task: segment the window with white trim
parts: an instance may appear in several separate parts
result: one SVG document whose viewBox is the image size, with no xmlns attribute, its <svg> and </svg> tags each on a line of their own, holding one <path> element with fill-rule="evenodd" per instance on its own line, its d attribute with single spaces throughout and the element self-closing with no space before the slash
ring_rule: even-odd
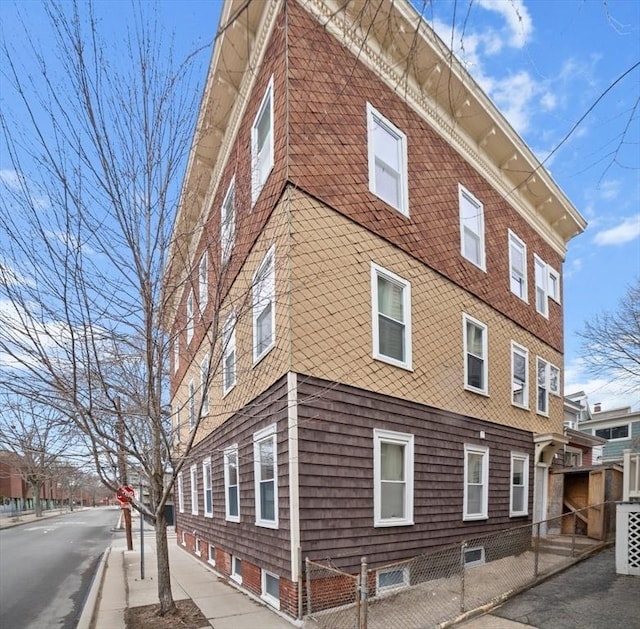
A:
<svg viewBox="0 0 640 629">
<path fill-rule="evenodd" d="M 232 561 L 231 578 L 238 583 L 242 585 L 242 560 L 234 555 L 232 557 Z"/>
<path fill-rule="evenodd" d="M 208 544 L 208 563 L 214 566 L 216 565 L 215 554 L 215 548 L 212 544 Z"/>
<path fill-rule="evenodd" d="M 414 435 L 379 429 L 374 429 L 373 433 L 374 445 L 374 526 L 379 527 L 413 525 L 414 446 Z"/>
<path fill-rule="evenodd" d="M 510 276 L 510 291 L 524 301 L 528 303 L 527 278 L 527 272 L 526 245 L 516 234 L 509 230 L 509 254 Z"/>
<path fill-rule="evenodd" d="M 536 409 L 537 413 L 546 416 L 549 414 L 549 390 L 550 364 L 540 357 L 536 357 L 537 387 L 537 396 Z"/>
<path fill-rule="evenodd" d="M 274 346 L 275 340 L 275 250 L 273 245 L 266 255 L 253 278 L 253 355 L 254 363 L 258 361 Z"/>
<path fill-rule="evenodd" d="M 174 372 L 177 372 L 178 368 L 179 368 L 180 356 L 179 335 L 176 335 L 174 339 L 173 348 L 173 364 Z"/>
<path fill-rule="evenodd" d="M 189 385 L 189 398 L 188 402 L 189 424 L 189 429 L 190 431 L 194 429 L 196 424 L 196 403 L 195 384 L 193 380 L 190 380 Z"/>
<path fill-rule="evenodd" d="M 201 556 L 201 542 L 200 538 L 196 536 L 195 541 L 195 553 L 197 556 Z"/>
<path fill-rule="evenodd" d="M 202 415 L 208 415 L 209 411 L 209 390 L 208 383 L 209 361 L 209 356 L 207 353 L 203 359 L 200 366 L 200 384 L 202 399 Z"/>
<path fill-rule="evenodd" d="M 187 298 L 186 307 L 186 339 L 188 345 L 191 341 L 194 334 L 194 299 L 193 290 L 190 290 Z"/>
<path fill-rule="evenodd" d="M 628 439 L 630 434 L 630 424 L 623 424 L 621 425 L 613 426 L 601 428 L 595 430 L 595 435 L 599 437 L 604 438 L 610 441 L 613 440 Z"/>
<path fill-rule="evenodd" d="M 397 275 L 371 262 L 372 321 L 373 351 L 373 357 L 397 366 L 412 369 L 411 316 L 411 288 L 410 283 Z"/>
<path fill-rule="evenodd" d="M 223 370 L 223 395 L 225 395 L 236 385 L 236 331 L 235 333 L 236 317 L 235 312 L 232 312 L 226 319 L 223 328 L 222 336 L 223 350 L 222 368 Z"/>
<path fill-rule="evenodd" d="M 536 255 L 534 255 L 535 281 L 535 297 L 536 311 L 543 316 L 548 318 L 548 275 L 546 263 Z"/>
<path fill-rule="evenodd" d="M 461 245 L 461 252 L 464 257 L 482 270 L 486 270 L 484 224 L 484 213 L 483 204 L 463 186 L 459 184 L 459 202 Z"/>
<path fill-rule="evenodd" d="M 279 577 L 262 569 L 262 577 L 261 598 L 270 605 L 276 609 L 280 609 L 280 590 Z"/>
<path fill-rule="evenodd" d="M 485 447 L 472 445 L 464 445 L 464 495 L 463 520 L 479 520 L 488 518 L 488 483 L 489 449 Z"/>
<path fill-rule="evenodd" d="M 224 472 L 225 494 L 225 508 L 226 520 L 236 522 L 240 522 L 239 486 L 238 463 L 238 446 L 235 444 L 225 449 L 224 454 Z"/>
<path fill-rule="evenodd" d="M 176 407 L 173 415 L 174 419 L 173 418 L 174 424 L 174 442 L 177 444 L 181 443 L 182 439 L 181 421 L 180 408 Z"/>
<path fill-rule="evenodd" d="M 367 103 L 368 154 L 369 186 L 370 191 L 404 215 L 409 215 L 408 194 L 408 176 L 407 139 L 405 134 L 379 112 L 369 103 Z"/>
<path fill-rule="evenodd" d="M 560 396 L 560 369 L 553 364 L 549 364 L 549 392 L 553 395 Z"/>
<path fill-rule="evenodd" d="M 255 504 L 256 512 L 256 525 L 271 528 L 278 528 L 278 496 L 277 473 L 277 442 L 276 425 L 275 423 L 253 434 L 254 457 Z"/>
<path fill-rule="evenodd" d="M 463 314 L 464 356 L 464 388 L 477 393 L 488 394 L 488 349 L 487 326 L 481 322 L 466 314 Z"/>
<path fill-rule="evenodd" d="M 468 568 L 485 564 L 485 548 L 482 546 L 479 547 L 474 547 L 464 549 L 464 560 L 465 568 Z"/>
<path fill-rule="evenodd" d="M 192 514 L 197 516 L 198 512 L 198 498 L 197 475 L 197 465 L 192 465 L 190 469 L 191 492 Z"/>
<path fill-rule="evenodd" d="M 208 258 L 206 250 L 202 256 L 199 265 L 199 300 L 198 302 L 201 315 L 203 313 L 208 301 Z"/>
<path fill-rule="evenodd" d="M 396 567 L 381 569 L 376 571 L 376 593 L 384 593 L 410 586 L 410 575 L 408 566 L 400 566 Z"/>
<path fill-rule="evenodd" d="M 229 258 L 235 243 L 235 218 L 236 214 L 235 205 L 235 180 L 233 179 L 230 184 L 221 207 L 221 255 L 222 263 L 225 263 Z"/>
<path fill-rule="evenodd" d="M 511 362 L 512 374 L 512 404 L 524 408 L 529 408 L 529 385 L 528 362 L 528 350 L 512 341 L 511 344 L 512 358 Z"/>
<path fill-rule="evenodd" d="M 211 458 L 209 457 L 204 460 L 202 465 L 203 475 L 203 497 L 204 513 L 205 517 L 213 517 L 213 504 L 212 481 L 212 469 Z"/>
<path fill-rule="evenodd" d="M 560 276 L 559 272 L 552 268 L 551 266 L 547 265 L 548 275 L 548 293 L 549 297 L 555 301 L 556 303 L 560 303 L 561 296 L 560 285 Z"/>
<path fill-rule="evenodd" d="M 270 80 L 251 130 L 252 188 L 252 205 L 255 203 L 274 165 L 274 140 L 273 117 L 273 76 Z"/>
<path fill-rule="evenodd" d="M 529 456 L 525 454 L 515 453 L 511 452 L 511 472 L 510 495 L 510 517 L 522 516 L 526 516 L 528 512 L 529 474 Z"/>
<path fill-rule="evenodd" d="M 565 445 L 564 450 L 564 467 L 582 467 L 582 458 L 583 454 L 582 450 L 578 448 Z"/>
<path fill-rule="evenodd" d="M 182 471 L 178 473 L 177 479 L 178 501 L 178 509 L 180 513 L 184 513 L 184 482 L 183 475 Z"/>
</svg>

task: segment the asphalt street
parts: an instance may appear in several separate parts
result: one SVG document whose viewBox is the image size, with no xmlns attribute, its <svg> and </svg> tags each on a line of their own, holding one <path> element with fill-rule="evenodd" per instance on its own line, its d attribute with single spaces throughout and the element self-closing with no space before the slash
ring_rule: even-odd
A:
<svg viewBox="0 0 640 629">
<path fill-rule="evenodd" d="M 110 544 L 112 537 L 112 528 L 116 525 L 119 514 L 119 508 L 103 507 L 82 510 L 0 531 L 0 628 L 9 629 L 75 629 L 94 572 L 101 555 Z"/>
</svg>

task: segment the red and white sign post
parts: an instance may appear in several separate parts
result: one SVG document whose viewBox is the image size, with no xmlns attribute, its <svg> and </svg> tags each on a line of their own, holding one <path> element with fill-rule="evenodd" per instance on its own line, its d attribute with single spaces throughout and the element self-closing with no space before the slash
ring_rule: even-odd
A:
<svg viewBox="0 0 640 629">
<path fill-rule="evenodd" d="M 120 504 L 123 511 L 123 515 L 125 522 L 125 526 L 127 538 L 127 550 L 133 550 L 131 522 L 131 510 L 130 503 L 135 497 L 135 489 L 128 485 L 119 486 L 116 492 L 116 498 Z"/>
</svg>

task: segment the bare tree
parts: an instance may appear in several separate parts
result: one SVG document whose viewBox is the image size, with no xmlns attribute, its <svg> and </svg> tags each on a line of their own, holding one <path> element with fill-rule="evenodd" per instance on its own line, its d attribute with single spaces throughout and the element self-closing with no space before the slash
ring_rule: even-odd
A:
<svg viewBox="0 0 640 629">
<path fill-rule="evenodd" d="M 582 340 L 581 355 L 592 374 L 596 376 L 613 377 L 628 386 L 629 392 L 640 391 L 640 277 L 637 277 L 635 284 L 631 285 L 619 303 L 618 309 L 614 312 L 604 312 L 587 321 L 579 335 Z"/>
<path fill-rule="evenodd" d="M 45 483 L 54 481 L 59 464 L 65 457 L 73 440 L 73 436 L 62 421 L 62 415 L 50 407 L 42 406 L 29 399 L 17 400 L 5 394 L 0 400 L 2 411 L 0 415 L 0 448 L 13 454 L 14 467 L 22 479 L 30 486 L 33 495 L 35 516 L 42 516 L 42 494 Z"/>
<path fill-rule="evenodd" d="M 164 508 L 184 459 L 172 459 L 173 428 L 166 406 L 168 399 L 167 361 L 171 340 L 162 329 L 170 296 L 163 281 L 180 184 L 191 141 L 201 90 L 197 73 L 202 49 L 177 63 L 147 5 L 135 5 L 131 25 L 119 48 L 102 36 L 92 3 L 42 4 L 56 40 L 55 50 L 43 51 L 31 44 L 25 20 L 25 48 L 17 51 L 2 41 L 2 84 L 7 106 L 0 112 L 3 151 L 12 168 L 1 172 L 0 236 L 0 385 L 17 395 L 62 414 L 80 431 L 101 480 L 114 491 L 121 480 L 116 463 L 120 457 L 146 475 L 151 497 L 149 504 L 133 503 L 155 522 L 160 614 L 173 612 Z M 220 359 L 212 350 L 200 386 L 207 387 L 219 367 Z M 186 456 L 200 424 L 205 396 L 201 397 L 194 419 L 196 427 L 180 452 Z M 212 348 L 220 336 L 215 316 L 208 330 Z M 170 290 L 183 290 L 185 286 L 173 284 Z M 213 268 L 212 273 L 225 273 L 225 268 Z M 32 65 L 22 63 L 27 54 Z"/>
</svg>

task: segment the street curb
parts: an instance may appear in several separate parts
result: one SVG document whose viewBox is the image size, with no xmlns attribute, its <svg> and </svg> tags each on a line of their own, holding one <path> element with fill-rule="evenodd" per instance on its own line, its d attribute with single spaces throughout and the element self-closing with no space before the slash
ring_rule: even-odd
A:
<svg viewBox="0 0 640 629">
<path fill-rule="evenodd" d="M 28 524 L 36 524 L 43 521 L 52 519 L 56 518 L 73 513 L 78 512 L 85 510 L 85 508 L 77 508 L 72 512 L 68 510 L 64 510 L 58 513 L 50 514 L 45 512 L 41 517 L 22 521 L 14 522 L 0 526 L 0 531 L 27 525 Z"/>
<path fill-rule="evenodd" d="M 76 629 L 90 629 L 93 625 L 94 620 L 98 606 L 107 565 L 112 548 L 110 545 L 103 553 L 99 564 L 92 581 L 89 592 L 84 602 L 84 606 L 77 625 Z"/>
</svg>

